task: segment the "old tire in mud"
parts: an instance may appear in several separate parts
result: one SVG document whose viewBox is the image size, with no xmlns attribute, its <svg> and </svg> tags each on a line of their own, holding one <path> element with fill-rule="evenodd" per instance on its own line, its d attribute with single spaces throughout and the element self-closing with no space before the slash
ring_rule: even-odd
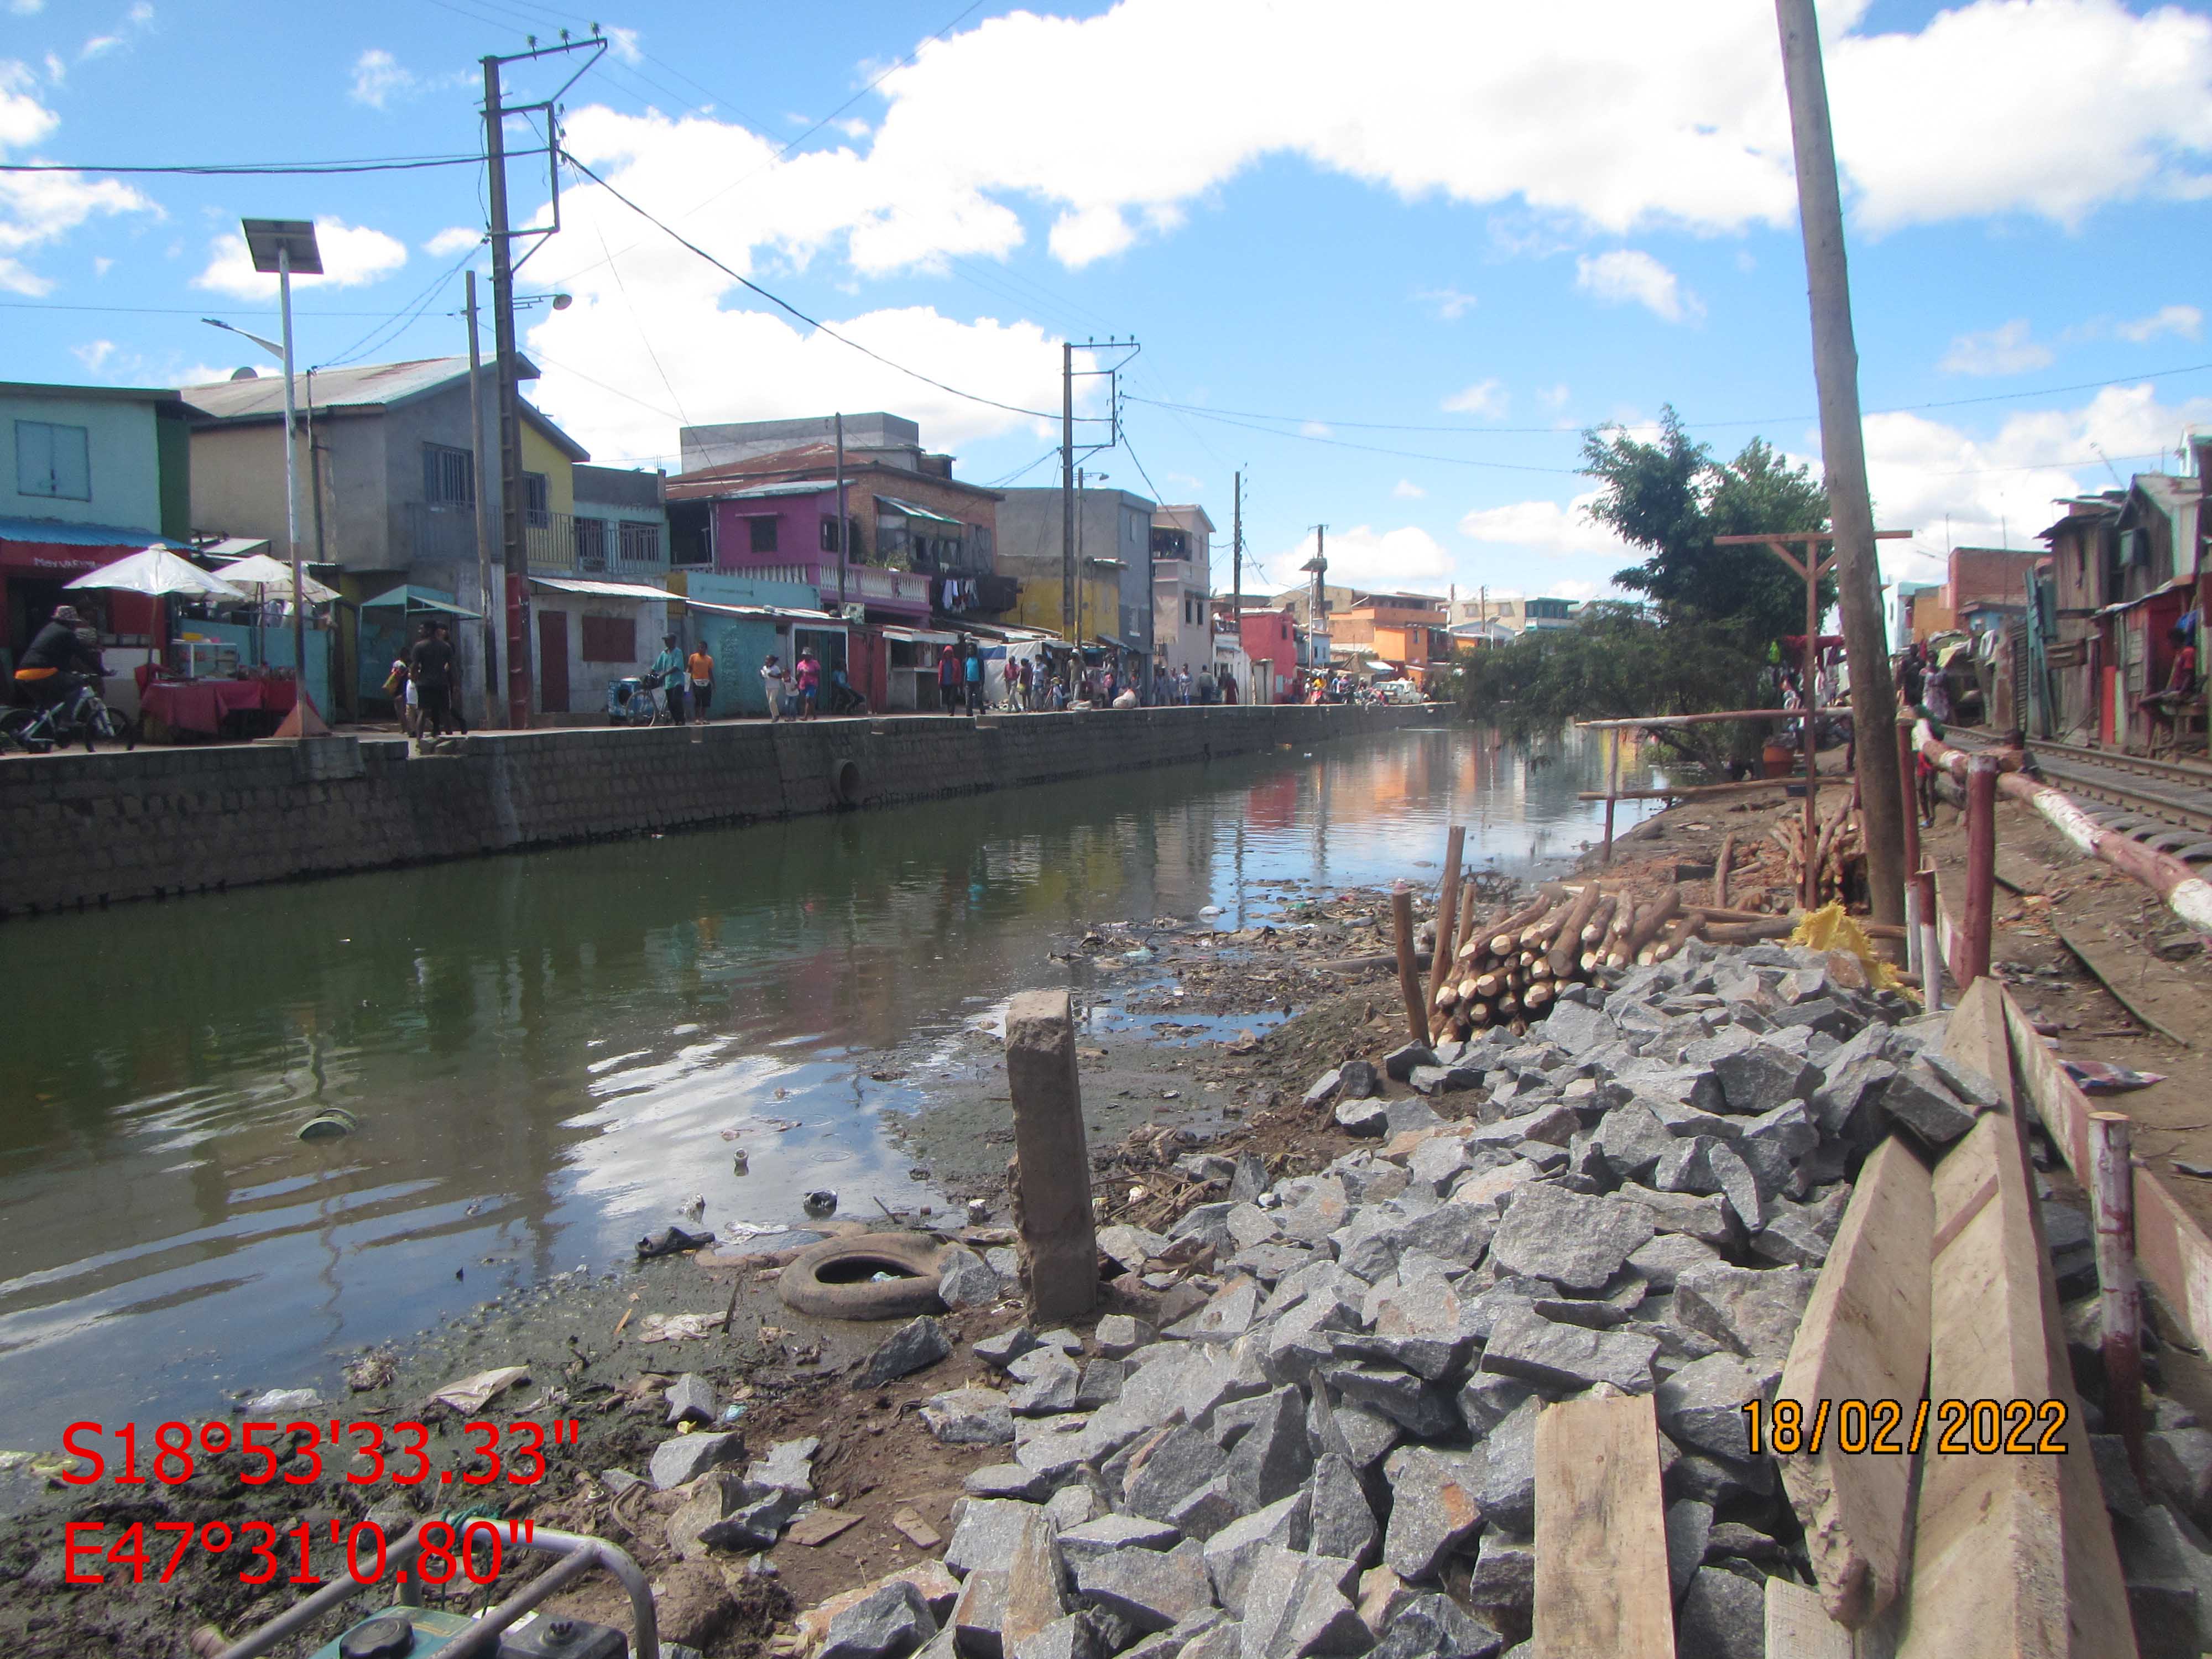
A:
<svg viewBox="0 0 2212 1659">
<path fill-rule="evenodd" d="M 829 1240 L 805 1250 L 784 1268 L 777 1281 L 780 1298 L 795 1311 L 814 1316 L 852 1320 L 904 1319 L 943 1310 L 938 1284 L 946 1247 L 939 1240 L 919 1231 L 856 1235 Z M 878 1279 L 878 1273 L 890 1273 L 892 1278 Z"/>
</svg>

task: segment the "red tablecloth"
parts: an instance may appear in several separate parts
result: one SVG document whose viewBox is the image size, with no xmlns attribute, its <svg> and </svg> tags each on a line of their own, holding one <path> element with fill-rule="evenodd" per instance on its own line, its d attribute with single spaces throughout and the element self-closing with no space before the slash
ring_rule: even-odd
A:
<svg viewBox="0 0 2212 1659">
<path fill-rule="evenodd" d="M 282 715 L 290 711 L 297 699 L 295 681 L 244 679 L 205 679 L 192 681 L 158 681 L 147 684 L 142 695 L 142 711 L 173 729 L 219 735 L 224 716 L 239 712 L 260 710 Z"/>
</svg>

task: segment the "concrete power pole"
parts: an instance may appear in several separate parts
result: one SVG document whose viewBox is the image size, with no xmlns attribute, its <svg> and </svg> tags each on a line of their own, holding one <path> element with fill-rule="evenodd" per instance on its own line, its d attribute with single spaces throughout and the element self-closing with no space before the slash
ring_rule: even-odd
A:
<svg viewBox="0 0 2212 1659">
<path fill-rule="evenodd" d="M 508 672 L 508 726 L 518 730 L 529 727 L 532 676 L 526 606 L 519 595 L 526 589 L 527 555 L 525 542 L 525 485 L 521 451 L 518 368 L 513 300 L 513 264 L 507 204 L 500 58 L 487 56 L 483 61 L 487 149 L 501 491 L 501 544 L 507 581 L 506 619 Z"/>
<path fill-rule="evenodd" d="M 496 640 L 498 625 L 491 574 L 492 561 L 486 514 L 486 481 L 490 475 L 487 464 L 475 269 L 465 272 L 465 285 L 471 384 L 473 524 L 478 564 L 481 647 L 483 651 L 485 702 L 483 722 L 488 729 L 498 726 L 501 702 L 498 690 Z"/>
<path fill-rule="evenodd" d="M 1865 457 L 1838 174 L 1814 0 L 1776 0 L 1793 138 L 1808 283 L 1814 354 L 1826 474 L 1855 728 L 1863 756 L 1886 757 L 1896 713 L 1881 603 L 1880 579 Z M 1858 769 L 1874 918 L 1895 924 L 1904 919 L 1904 799 L 1897 768 L 1875 763 Z"/>
<path fill-rule="evenodd" d="M 1234 476 L 1232 547 L 1232 603 L 1231 623 L 1237 630 L 1241 646 L 1242 607 L 1241 603 L 1241 580 L 1243 546 L 1241 506 L 1241 469 Z"/>
<path fill-rule="evenodd" d="M 1076 619 L 1078 574 L 1075 550 L 1075 489 L 1073 423 L 1073 343 L 1063 344 L 1062 492 L 1063 495 L 1062 553 L 1063 573 L 1062 630 L 1071 644 L 1079 648 L 1080 641 L 1073 635 Z"/>
</svg>

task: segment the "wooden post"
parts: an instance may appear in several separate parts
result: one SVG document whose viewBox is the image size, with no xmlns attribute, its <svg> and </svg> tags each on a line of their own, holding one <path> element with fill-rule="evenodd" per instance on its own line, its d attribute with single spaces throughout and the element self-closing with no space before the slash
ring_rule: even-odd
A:
<svg viewBox="0 0 2212 1659">
<path fill-rule="evenodd" d="M 1905 806 L 1903 822 L 1905 849 L 1905 927 L 1907 971 L 1925 977 L 1921 958 L 1920 912 L 1917 873 L 1921 865 L 1917 786 L 1917 757 L 1913 744 L 1913 719 L 1901 711 L 1896 726 L 1897 765 Z"/>
<path fill-rule="evenodd" d="M 1776 0 L 1807 266 L 1814 362 L 1843 632 L 1850 668 L 1855 730 L 1862 739 L 1877 739 L 1895 717 L 1866 459 L 1838 171 L 1814 0 Z M 1867 775 L 1862 813 L 1872 912 L 1878 921 L 1901 921 L 1903 882 L 1902 797 L 1880 768 Z"/>
<path fill-rule="evenodd" d="M 2099 1110 L 2091 1114 L 2088 1125 L 2092 1170 L 2091 1193 L 2095 1230 L 2095 1257 L 2100 1284 L 2103 1365 L 2106 1382 L 2106 1420 L 2111 1431 L 2122 1436 L 2138 1477 L 2143 1474 L 2143 1419 L 2142 1397 L 2141 1299 L 2136 1273 L 2131 1121 L 2125 1114 Z"/>
<path fill-rule="evenodd" d="M 1989 972 L 1994 898 L 1995 828 L 1994 822 L 1998 765 L 1993 754 L 1975 754 L 1970 763 L 1966 795 L 1967 863 L 1963 927 L 1960 941 L 1960 961 L 1954 964 L 1955 978 L 1962 989 Z"/>
<path fill-rule="evenodd" d="M 1401 882 L 1392 897 L 1398 973 L 1412 1040 L 1425 1044 L 1431 1041 L 1425 1008 L 1417 966 L 1413 914 L 1413 897 L 1410 889 Z"/>
<path fill-rule="evenodd" d="M 1426 1006 L 1434 1006 L 1437 994 L 1451 979 L 1455 970 L 1461 867 L 1464 854 L 1465 828 L 1454 823 L 1448 830 L 1446 861 L 1440 888 L 1435 922 L 1435 944 Z"/>
<path fill-rule="evenodd" d="M 1603 836 L 1601 860 L 1601 865 L 1610 865 L 1614 836 L 1615 811 L 1620 778 L 1620 734 L 1616 731 L 1608 731 L 1606 735 L 1607 743 L 1607 776 Z"/>
<path fill-rule="evenodd" d="M 1732 830 L 1725 835 L 1716 859 L 1712 891 L 1713 908 L 1726 908 L 1728 902 L 1728 890 L 1735 848 L 1735 836 Z"/>
</svg>

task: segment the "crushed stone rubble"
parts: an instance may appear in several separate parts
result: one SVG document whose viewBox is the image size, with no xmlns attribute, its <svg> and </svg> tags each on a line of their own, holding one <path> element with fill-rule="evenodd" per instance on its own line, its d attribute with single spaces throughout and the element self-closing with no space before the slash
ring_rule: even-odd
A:
<svg viewBox="0 0 2212 1659">
<path fill-rule="evenodd" d="M 942 1560 L 960 1593 L 937 1607 L 896 1575 L 848 1598 L 805 1650 L 842 1659 L 1288 1659 L 1373 1653 L 1392 1659 L 1533 1659 L 1536 1419 L 1544 1405 L 1597 1390 L 1654 1396 L 1680 1652 L 1717 1659 L 1763 1655 L 1763 1582 L 1772 1574 L 1812 1582 L 1800 1529 L 1771 1459 L 1751 1452 L 1744 1404 L 1771 1400 L 1863 1156 L 1893 1130 L 1940 1154 L 1996 1099 L 1990 1081 L 1941 1055 L 1946 1018 L 1831 972 L 1825 957 L 1776 944 L 1723 950 L 1693 939 L 1672 959 L 1565 988 L 1547 1021 L 1332 1070 L 1304 1097 L 1360 1142 L 1321 1171 L 1271 1182 L 1255 1157 L 1191 1156 L 1225 1196 L 1190 1207 L 1164 1232 L 1103 1227 L 1101 1254 L 1130 1273 L 1194 1238 L 1213 1263 L 1188 1280 L 1206 1296 L 1159 1329 L 1126 1311 L 1103 1316 L 1090 1337 L 1016 1327 L 972 1345 L 994 1375 L 928 1399 L 918 1421 L 943 1443 L 1002 1453 L 968 1475 Z M 2144 1498 L 2111 1437 L 2095 1437 L 2117 1514 L 2141 1534 L 2133 1575 L 2212 1623 L 2212 1562 L 2191 1521 L 2212 1519 L 2212 1431 L 2161 1400 L 2152 1441 L 2153 1482 L 2189 1519 Z M 655 1486 L 693 1485 L 669 1528 L 679 1552 L 763 1549 L 813 1505 L 807 1441 L 780 1444 L 738 1475 L 718 1436 L 686 1435 L 652 1461 Z M 888 1340 L 865 1377 L 927 1365 L 945 1346 L 933 1321 L 918 1320 Z M 2085 1243 L 2046 1205 L 2063 1295 L 2079 1296 Z M 2067 1317 L 2075 1350 L 2097 1342 L 2075 1307 Z M 1383 1075 L 1423 1087 L 1420 1097 L 1382 1097 Z"/>
</svg>

